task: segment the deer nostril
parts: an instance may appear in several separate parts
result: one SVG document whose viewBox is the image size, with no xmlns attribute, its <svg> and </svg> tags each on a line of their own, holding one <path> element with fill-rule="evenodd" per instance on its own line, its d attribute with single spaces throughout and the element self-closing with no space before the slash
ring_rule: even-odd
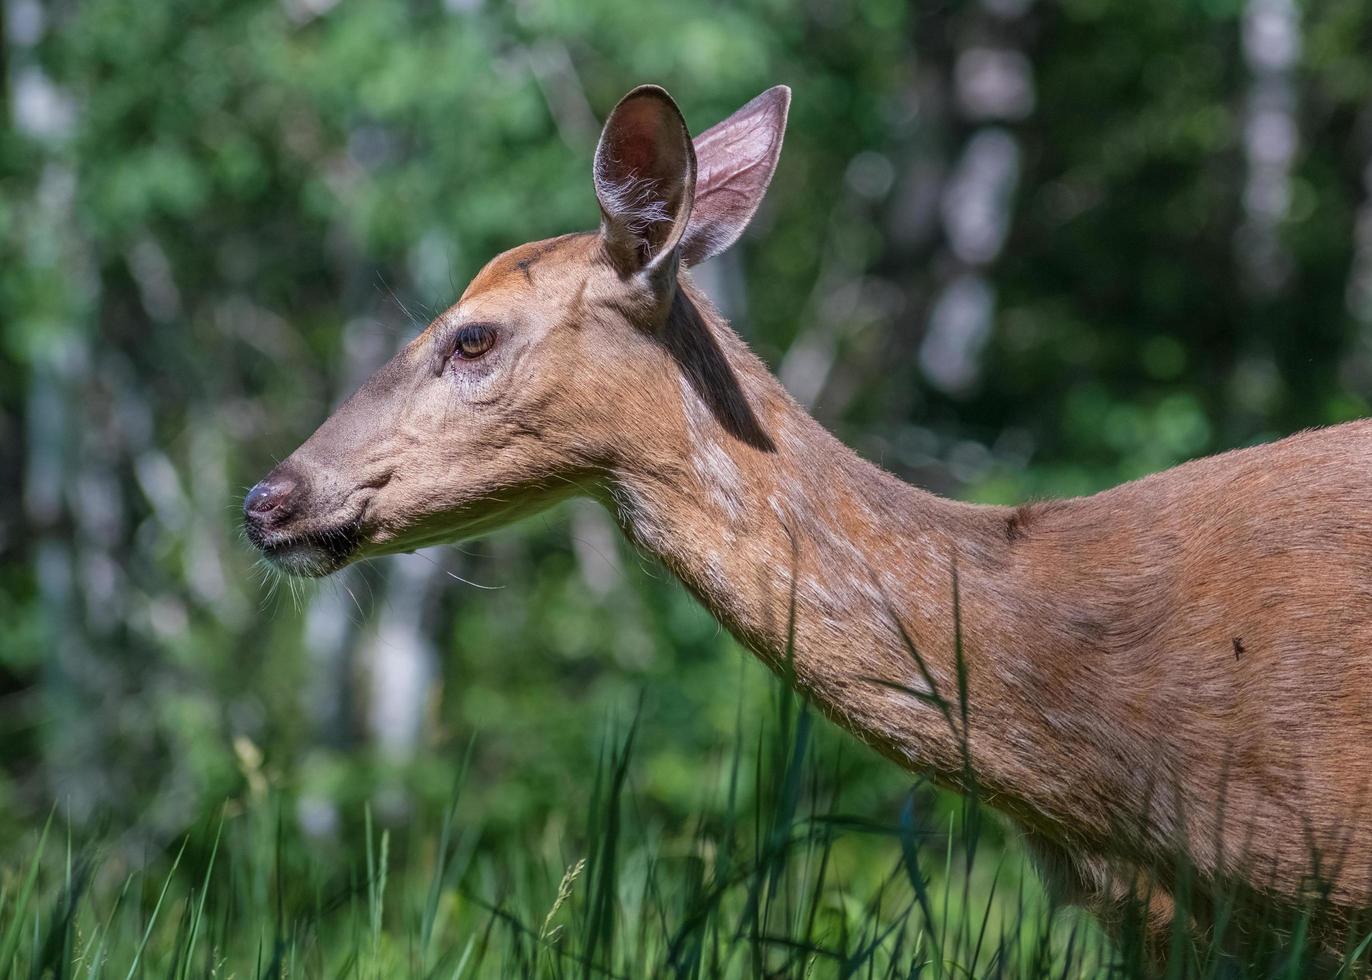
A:
<svg viewBox="0 0 1372 980">
<path fill-rule="evenodd" d="M 248 517 L 263 518 L 280 508 L 288 500 L 296 485 L 294 481 L 288 477 L 269 477 L 253 487 L 244 500 L 244 512 Z"/>
</svg>

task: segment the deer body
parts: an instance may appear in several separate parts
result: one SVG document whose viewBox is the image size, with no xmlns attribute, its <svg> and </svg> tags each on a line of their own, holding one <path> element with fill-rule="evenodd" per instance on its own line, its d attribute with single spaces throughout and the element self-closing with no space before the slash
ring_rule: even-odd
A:
<svg viewBox="0 0 1372 980">
<path fill-rule="evenodd" d="M 385 367 L 247 497 L 247 532 L 272 561 L 297 574 L 324 575 L 352 560 L 476 534 L 580 493 L 603 501 L 633 541 L 656 554 L 747 648 L 787 675 L 831 718 L 900 764 L 958 788 L 974 773 L 979 794 L 1018 822 L 1069 897 L 1106 912 L 1142 881 L 1162 922 L 1171 873 L 1185 859 L 1203 885 L 1229 879 L 1280 902 L 1298 901 L 1313 870 L 1332 877 L 1331 902 L 1349 913 L 1372 905 L 1372 826 L 1365 807 L 1372 764 L 1372 423 L 1354 423 L 1196 462 L 1087 498 L 1006 508 L 957 504 L 909 486 L 848 450 L 803 411 L 693 285 L 686 268 L 729 246 L 753 214 L 777 161 L 790 93 L 774 88 L 692 142 L 675 106 L 661 89 L 640 87 L 615 108 L 597 151 L 595 178 L 602 230 L 520 247 L 491 262 L 453 307 Z"/>
<path fill-rule="evenodd" d="M 1372 895 L 1372 821 L 1368 821 L 1372 750 L 1372 422 L 1357 422 L 1190 463 L 1090 497 L 1009 508 L 960 504 L 917 490 L 857 456 L 811 419 L 689 286 L 687 303 L 704 314 L 774 450 L 733 437 L 684 390 L 679 419 L 656 428 L 648 467 L 617 475 L 611 500 L 627 533 L 665 562 L 732 632 L 774 668 L 793 669 L 796 682 L 830 717 L 903 766 L 959 787 L 966 771 L 961 732 L 925 695 L 937 695 L 958 711 L 956 635 L 961 630 L 971 716 L 966 741 L 981 793 L 1025 826 L 1035 847 L 1063 863 L 1068 891 L 1104 913 L 1151 867 L 1168 876 L 1183 858 L 1214 879 L 1244 869 L 1254 890 L 1294 898 L 1310 876 L 1312 845 L 1341 871 L 1332 900 L 1350 909 L 1365 907 Z M 1166 880 L 1145 883 L 1166 914 Z M 960 621 L 955 624 L 953 567 L 956 562 Z"/>
</svg>

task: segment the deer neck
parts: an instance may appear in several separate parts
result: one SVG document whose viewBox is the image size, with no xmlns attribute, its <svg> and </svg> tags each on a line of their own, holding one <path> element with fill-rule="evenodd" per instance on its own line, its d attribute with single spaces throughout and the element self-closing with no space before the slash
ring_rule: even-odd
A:
<svg viewBox="0 0 1372 980">
<path fill-rule="evenodd" d="M 622 527 L 635 542 L 656 554 L 740 641 L 776 670 L 784 673 L 829 716 L 908 768 L 930 772 L 943 783 L 960 784 L 970 748 L 984 786 L 989 779 L 1007 793 L 1027 761 L 1009 759 L 974 726 L 965 742 L 959 720 L 959 639 L 975 677 L 980 641 L 994 642 L 1004 610 L 969 597 L 1000 575 L 1006 562 L 1006 510 L 954 503 L 914 488 L 857 456 L 810 418 L 713 310 L 688 288 L 686 308 L 674 310 L 666 343 L 672 362 L 664 372 L 675 377 L 669 400 L 680 404 L 680 415 L 667 405 L 649 445 L 614 472 L 609 489 Z M 973 693 L 994 705 L 996 692 L 979 682 Z M 962 597 L 955 612 L 955 567 Z M 1003 594 L 1003 580 L 989 594 Z"/>
</svg>

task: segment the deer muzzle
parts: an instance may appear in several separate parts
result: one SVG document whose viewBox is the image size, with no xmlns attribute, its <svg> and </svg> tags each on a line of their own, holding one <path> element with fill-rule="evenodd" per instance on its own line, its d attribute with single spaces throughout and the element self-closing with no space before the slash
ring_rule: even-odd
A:
<svg viewBox="0 0 1372 980">
<path fill-rule="evenodd" d="M 243 503 L 244 527 L 248 538 L 275 568 L 297 576 L 316 577 L 327 575 L 345 565 L 357 552 L 361 539 L 361 507 L 355 514 L 320 505 L 320 494 L 301 466 L 287 460 L 251 489 Z"/>
</svg>

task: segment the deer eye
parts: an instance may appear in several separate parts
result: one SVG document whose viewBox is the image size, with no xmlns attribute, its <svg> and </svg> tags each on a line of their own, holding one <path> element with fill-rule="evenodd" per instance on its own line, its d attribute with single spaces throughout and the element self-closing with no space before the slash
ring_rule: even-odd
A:
<svg viewBox="0 0 1372 980">
<path fill-rule="evenodd" d="M 452 357 L 462 360 L 472 360 L 480 357 L 492 348 L 495 341 L 495 330 L 487 324 L 469 324 L 460 328 L 455 337 Z"/>
</svg>

